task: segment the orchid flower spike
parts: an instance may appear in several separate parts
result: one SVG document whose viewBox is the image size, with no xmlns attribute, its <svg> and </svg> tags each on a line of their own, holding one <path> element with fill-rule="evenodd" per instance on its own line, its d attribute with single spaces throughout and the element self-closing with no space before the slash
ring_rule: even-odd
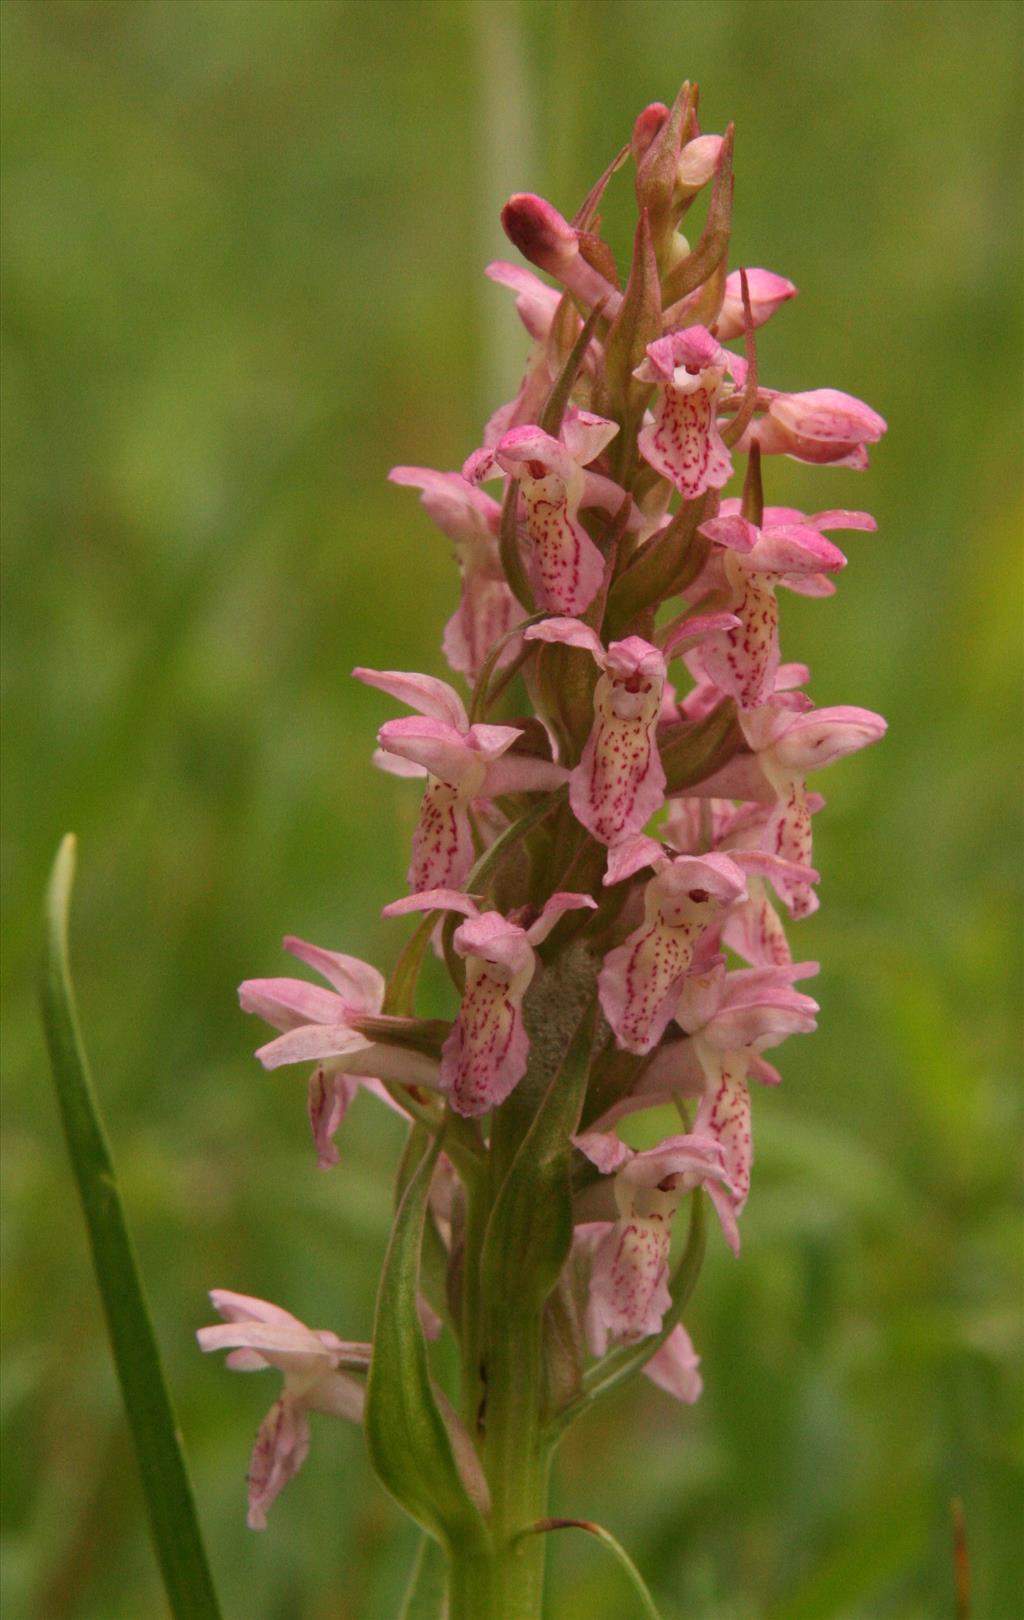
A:
<svg viewBox="0 0 1024 1620">
<path fill-rule="evenodd" d="M 450 667 L 474 683 L 491 648 L 510 630 L 521 614 L 516 600 L 505 579 L 497 547 L 501 508 L 497 502 L 458 473 L 408 466 L 393 467 L 388 478 L 397 485 L 421 489 L 423 508 L 453 544 L 461 578 L 461 603 L 446 625 L 442 645 Z M 515 656 L 515 646 L 510 644 L 498 658 L 499 666 Z"/>
<path fill-rule="evenodd" d="M 209 1296 L 225 1323 L 199 1329 L 196 1336 L 203 1352 L 228 1349 L 227 1365 L 234 1370 L 247 1371 L 273 1367 L 283 1374 L 283 1391 L 261 1424 L 252 1453 L 248 1476 L 249 1528 L 264 1530 L 268 1507 L 305 1461 L 310 1441 L 308 1411 L 316 1411 L 361 1422 L 365 1385 L 346 1368 L 364 1372 L 370 1365 L 371 1345 L 343 1341 L 330 1331 L 312 1330 L 285 1310 L 256 1298 L 215 1288 Z"/>
<path fill-rule="evenodd" d="M 382 975 L 371 965 L 341 953 L 334 953 L 290 936 L 283 940 L 284 949 L 316 970 L 334 988 L 329 992 L 304 980 L 280 978 L 246 980 L 238 987 L 241 1008 L 284 1032 L 255 1052 L 265 1069 L 313 1061 L 316 1065 L 309 1079 L 309 1118 L 321 1168 L 332 1168 L 339 1160 L 334 1138 L 358 1089 L 369 1090 L 388 1106 L 395 1107 L 383 1081 L 439 1089 L 438 1063 L 412 1047 L 375 1042 L 359 1030 L 360 1019 L 379 1019 L 386 984 Z"/>
<path fill-rule="evenodd" d="M 474 849 L 469 810 L 474 798 L 492 799 L 505 794 L 552 790 L 564 782 L 568 771 L 550 761 L 510 753 L 522 733 L 519 728 L 482 724 L 470 725 L 463 701 L 447 683 L 422 674 L 355 668 L 353 676 L 419 711 L 418 715 L 387 722 L 377 734 L 381 750 L 376 763 L 398 775 L 426 775 L 427 785 L 414 838 L 408 880 L 412 892 L 455 886 L 464 880 L 473 865 Z"/>
<path fill-rule="evenodd" d="M 638 380 L 658 384 L 659 394 L 654 413 L 641 430 L 638 439 L 639 452 L 661 476 L 668 479 L 686 500 L 694 500 L 708 489 L 720 489 L 732 474 L 732 460 L 717 427 L 717 404 L 726 370 L 736 370 L 742 363 L 724 349 L 703 326 L 694 325 L 649 343 L 646 358 L 634 373 Z"/>
<path fill-rule="evenodd" d="M 603 1355 L 609 1342 L 632 1343 L 658 1332 L 671 1300 L 667 1284 L 672 1219 L 684 1195 L 700 1185 L 725 1193 L 725 1201 L 715 1202 L 729 1246 L 738 1253 L 739 1237 L 733 1214 L 730 1184 L 720 1143 L 697 1133 L 670 1137 L 646 1152 L 635 1152 L 610 1133 L 590 1132 L 573 1137 L 574 1145 L 604 1173 L 614 1175 L 614 1193 L 619 1215 L 615 1222 L 592 1223 L 580 1233 L 593 1247 L 586 1323 L 589 1345 L 594 1355 Z"/>
<path fill-rule="evenodd" d="M 400 899 L 384 908 L 384 916 L 400 916 L 416 911 L 446 910 L 459 912 L 468 919 L 457 928 L 452 939 L 455 951 L 466 963 L 466 981 L 459 1014 L 441 1051 L 440 1081 L 455 1111 L 467 1117 L 481 1116 L 502 1103 L 526 1073 L 530 1044 L 523 1020 L 522 1003 L 537 965 L 533 947 L 545 939 L 566 911 L 596 906 L 591 896 L 561 892 L 552 894 L 535 920 L 526 928 L 494 911 L 481 911 L 470 896 L 444 888 Z"/>
</svg>

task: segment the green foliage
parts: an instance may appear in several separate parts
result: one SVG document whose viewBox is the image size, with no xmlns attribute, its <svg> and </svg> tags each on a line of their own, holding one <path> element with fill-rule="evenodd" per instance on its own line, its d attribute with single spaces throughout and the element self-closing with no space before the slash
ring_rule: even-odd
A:
<svg viewBox="0 0 1024 1620">
<path fill-rule="evenodd" d="M 89 854 L 77 893 L 78 985 L 126 1204 L 228 1611 L 281 1620 L 390 1620 L 399 1612 L 415 1539 L 374 1479 L 358 1432 L 314 1415 L 312 1456 L 257 1537 L 244 1528 L 246 1452 L 269 1398 L 264 1378 L 233 1378 L 194 1348 L 211 1284 L 257 1293 L 345 1337 L 367 1338 L 389 1227 L 399 1122 L 361 1097 L 345 1123 L 338 1171 L 316 1170 L 296 1074 L 263 1075 L 250 1055 L 260 1033 L 233 1005 L 242 977 L 286 971 L 276 949 L 285 930 L 393 967 L 406 932 L 376 914 L 401 892 L 417 791 L 370 769 L 380 698 L 345 677 L 354 662 L 443 673 L 439 628 L 456 605 L 451 557 L 411 493 L 386 484 L 392 462 L 459 467 L 488 412 L 514 392 L 528 344 L 508 297 L 479 274 L 485 256 L 513 257 L 494 223 L 505 194 L 534 188 L 571 214 L 645 100 L 671 99 L 684 75 L 701 80 L 704 129 L 736 121 L 736 260 L 789 274 L 802 293 L 757 335 L 763 381 L 792 389 L 832 384 L 870 400 L 891 424 L 868 473 L 771 466 L 768 501 L 872 509 L 881 533 L 854 537 L 835 601 L 782 603 L 786 652 L 811 664 L 817 703 L 859 702 L 890 717 L 886 742 L 837 771 L 815 833 L 824 904 L 796 933 L 802 955 L 823 960 L 820 1034 L 784 1050 L 782 1090 L 754 1098 L 757 1162 L 738 1266 L 713 1236 L 686 1323 L 703 1358 L 703 1400 L 684 1412 L 644 1380 L 604 1402 L 566 1437 L 553 1510 L 598 1518 L 629 1546 L 667 1620 L 749 1620 L 816 1612 L 836 1620 L 928 1620 L 952 1610 L 949 1498 L 963 1496 L 978 1620 L 1013 1620 L 1021 1591 L 1015 1113 L 1018 837 L 1016 402 L 1006 381 L 1019 373 L 1019 8 L 1002 0 L 737 0 L 494 4 L 401 0 L 215 0 L 209 4 L 4 4 L 5 926 L 5 1606 L 52 1620 L 157 1620 L 161 1600 L 41 1047 L 35 996 L 39 898 L 60 832 L 75 825 Z M 619 1620 L 626 1600 L 581 1536 L 553 1546 L 557 1620 Z M 629 262 L 625 172 L 601 202 L 623 269 Z M 417 1013 L 450 1016 L 428 953 Z"/>
<path fill-rule="evenodd" d="M 405 1510 L 443 1544 L 484 1542 L 486 1534 L 480 1515 L 485 1502 L 478 1489 L 474 1500 L 467 1491 L 467 1469 L 472 1466 L 484 1490 L 480 1468 L 467 1436 L 462 1448 L 433 1386 L 418 1306 L 419 1268 L 430 1176 L 437 1161 L 439 1139 L 430 1144 L 425 1132 L 420 1159 L 398 1206 L 381 1277 L 373 1330 L 374 1350 L 368 1379 L 364 1425 L 368 1450 L 378 1477 Z"/>
</svg>

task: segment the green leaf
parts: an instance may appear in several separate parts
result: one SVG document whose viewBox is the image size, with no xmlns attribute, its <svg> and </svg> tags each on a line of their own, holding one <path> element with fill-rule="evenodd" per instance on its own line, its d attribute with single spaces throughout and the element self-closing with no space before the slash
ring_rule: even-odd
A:
<svg viewBox="0 0 1024 1620">
<path fill-rule="evenodd" d="M 444 1551 L 431 1536 L 424 1534 L 420 1542 L 398 1620 L 447 1620 L 447 1569 Z"/>
<path fill-rule="evenodd" d="M 571 1137 L 578 1124 L 588 1075 L 596 1018 L 596 1004 L 589 1003 L 549 1083 L 547 1091 L 503 1181 L 492 1210 L 484 1240 L 481 1263 L 487 1298 L 504 1302 L 517 1313 L 536 1311 L 555 1285 L 572 1242 Z"/>
<path fill-rule="evenodd" d="M 640 1601 L 645 1615 L 651 1620 L 662 1620 L 649 1589 L 629 1556 L 617 1539 L 603 1527 L 591 1521 L 553 1518 L 540 1521 L 523 1534 L 542 1533 L 566 1529 L 580 1529 L 597 1539 L 612 1553 Z"/>
<path fill-rule="evenodd" d="M 421 1248 L 430 1180 L 441 1145 L 440 1135 L 428 1146 L 409 1181 L 397 1212 L 378 1290 L 373 1353 L 367 1385 L 365 1429 L 370 1458 L 380 1480 L 405 1511 L 444 1545 L 485 1543 L 486 1533 L 478 1502 L 471 1496 L 468 1484 L 481 1502 L 484 1492 L 482 1472 L 474 1478 L 475 1454 L 467 1437 L 455 1435 L 442 1414 L 430 1375 L 428 1356 L 417 1305 Z"/>
<path fill-rule="evenodd" d="M 734 703 L 729 699 L 721 703 L 702 719 L 694 723 L 684 722 L 666 727 L 659 747 L 669 793 L 677 793 L 710 777 L 746 746 L 738 723 Z"/>
<path fill-rule="evenodd" d="M 557 438 L 559 434 L 572 389 L 603 310 L 603 305 L 598 305 L 590 314 L 580 331 L 559 375 L 555 381 L 547 398 L 539 419 L 539 425 L 543 431 Z"/>
<path fill-rule="evenodd" d="M 76 840 L 68 834 L 61 843 L 52 871 L 47 898 L 43 996 L 44 1022 L 62 1120 L 82 1205 L 116 1367 L 139 1466 L 152 1535 L 171 1612 L 179 1620 L 218 1620 L 220 1612 L 203 1546 L 177 1424 L 166 1385 L 127 1227 L 112 1161 L 81 1042 L 68 958 L 68 916 L 75 869 Z"/>
<path fill-rule="evenodd" d="M 710 504 L 706 495 L 694 501 L 683 503 L 664 530 L 653 537 L 638 551 L 612 585 L 606 611 L 606 630 L 609 635 L 618 635 L 639 613 L 671 596 L 684 594 L 705 563 L 710 551 L 710 542 L 697 532 Z"/>
</svg>

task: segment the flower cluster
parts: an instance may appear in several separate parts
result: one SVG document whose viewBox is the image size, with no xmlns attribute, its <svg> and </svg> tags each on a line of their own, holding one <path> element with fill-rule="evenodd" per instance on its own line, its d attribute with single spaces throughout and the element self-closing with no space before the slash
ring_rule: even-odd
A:
<svg viewBox="0 0 1024 1620">
<path fill-rule="evenodd" d="M 446 1139 L 435 1167 L 430 1222 L 451 1255 L 448 1298 L 422 1302 L 427 1321 L 467 1331 L 452 1297 L 465 1290 L 466 1220 L 455 1141 L 486 1161 L 503 1110 L 535 1111 L 564 1007 L 594 1008 L 586 1081 L 562 1146 L 572 1179 L 575 1233 L 557 1290 L 577 1324 L 580 1361 L 647 1341 L 649 1374 L 684 1401 L 700 1393 L 695 1354 L 672 1301 L 671 1246 L 678 1209 L 703 1188 L 734 1252 L 752 1175 L 751 1088 L 781 1078 L 763 1054 L 792 1034 L 815 1029 L 817 1003 L 798 986 L 818 965 L 793 959 L 781 912 L 797 921 L 817 908 L 812 822 L 824 802 L 807 777 L 881 737 L 885 721 L 860 707 L 815 707 L 804 666 L 781 661 L 779 589 L 825 598 L 847 561 L 831 534 L 875 528 L 865 512 L 764 505 L 763 480 L 779 458 L 862 469 L 886 425 L 865 403 L 826 387 L 786 394 L 761 383 L 754 333 L 797 293 L 790 280 L 762 268 L 729 269 L 732 137 L 700 133 L 695 92 L 687 86 L 672 108 L 652 105 L 571 222 L 538 196 L 514 195 L 501 216 L 509 239 L 536 271 L 501 262 L 486 273 L 511 292 L 533 347 L 516 396 L 496 411 L 461 471 L 398 466 L 392 481 L 419 490 L 428 516 L 453 543 L 462 583 L 442 649 L 461 690 L 433 674 L 356 668 L 355 676 L 412 712 L 381 723 L 376 764 L 424 783 L 405 895 L 383 908 L 389 918 L 416 912 L 453 979 L 451 1021 L 417 1018 L 407 970 L 399 990 L 369 964 L 289 938 L 284 945 L 331 987 L 291 978 L 246 981 L 241 1005 L 282 1032 L 257 1052 L 264 1066 L 311 1064 L 310 1113 L 320 1164 L 336 1164 L 335 1132 L 360 1087 Z M 276 1308 L 220 1292 L 213 1298 L 232 1326 L 203 1330 L 203 1348 L 234 1346 L 234 1365 L 275 1364 L 285 1373 L 285 1394 L 261 1431 L 250 1486 L 252 1524 L 303 1456 L 307 1407 L 358 1416 L 358 1371 L 371 1352 L 307 1330 Z M 639 218 L 625 287 L 598 223 L 601 194 L 614 171 L 632 158 Z M 626 1115 L 676 1105 L 683 1129 L 638 1152 L 616 1130 Z M 708 194 L 706 224 L 692 249 L 680 223 L 702 191 Z"/>
</svg>

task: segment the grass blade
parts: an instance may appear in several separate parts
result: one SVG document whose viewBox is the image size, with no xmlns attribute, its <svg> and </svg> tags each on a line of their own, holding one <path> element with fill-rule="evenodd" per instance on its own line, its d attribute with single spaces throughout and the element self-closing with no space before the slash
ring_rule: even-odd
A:
<svg viewBox="0 0 1024 1620">
<path fill-rule="evenodd" d="M 97 1106 L 80 1037 L 68 959 L 68 918 L 77 849 L 73 835 L 66 835 L 58 851 L 47 894 L 43 1003 L 45 1028 L 65 1134 L 78 1187 L 114 1357 L 139 1466 L 156 1554 L 174 1620 L 219 1620 L 220 1613 L 200 1533 L 181 1443 L 125 1220 L 111 1157 Z"/>
</svg>

